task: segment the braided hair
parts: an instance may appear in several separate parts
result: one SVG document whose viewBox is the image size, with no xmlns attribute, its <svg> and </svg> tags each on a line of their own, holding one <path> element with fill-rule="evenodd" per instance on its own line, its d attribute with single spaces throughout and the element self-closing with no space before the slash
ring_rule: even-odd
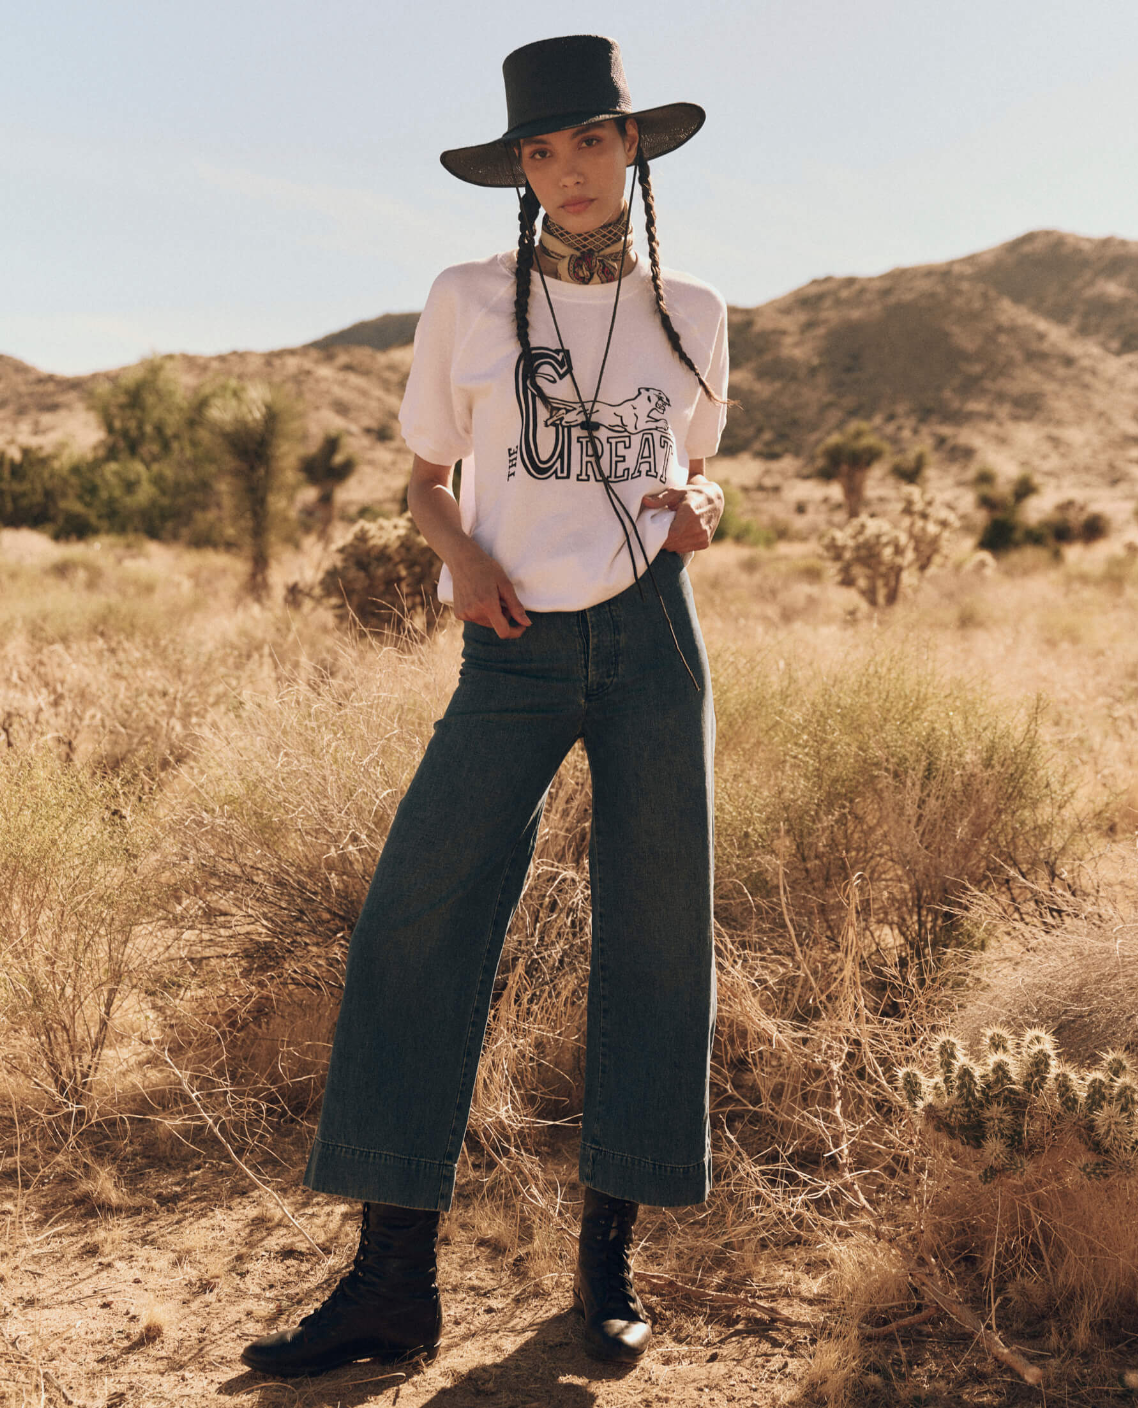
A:
<svg viewBox="0 0 1138 1408">
<path fill-rule="evenodd" d="M 636 164 L 645 218 L 645 232 L 648 246 L 650 270 L 658 316 L 673 351 L 677 357 L 694 375 L 702 391 L 714 404 L 729 404 L 713 392 L 702 374 L 684 349 L 678 332 L 673 324 L 665 302 L 656 229 L 656 213 L 648 160 L 638 146 Z"/>
<path fill-rule="evenodd" d="M 529 301 L 536 242 L 536 221 L 542 207 L 527 180 L 519 204 L 519 233 L 515 282 L 515 326 L 522 354 L 525 381 L 534 388 L 545 407 L 550 410 L 549 398 L 535 375 L 529 331 Z"/>
<path fill-rule="evenodd" d="M 536 254 L 536 223 L 542 207 L 529 183 L 525 181 L 519 207 L 519 233 L 515 282 L 515 327 L 522 354 L 525 379 L 535 390 L 542 403 L 549 409 L 548 397 L 535 375 L 529 331 L 529 301 L 533 267 Z M 731 401 L 715 394 L 684 348 L 667 308 L 663 287 L 656 227 L 656 214 L 648 161 L 639 148 L 636 159 L 637 174 L 645 215 L 645 232 L 648 246 L 650 270 L 658 316 L 673 353 L 695 377 L 702 391 L 713 403 L 732 405 Z M 623 136 L 626 125 L 624 119 L 615 119 Z"/>
</svg>

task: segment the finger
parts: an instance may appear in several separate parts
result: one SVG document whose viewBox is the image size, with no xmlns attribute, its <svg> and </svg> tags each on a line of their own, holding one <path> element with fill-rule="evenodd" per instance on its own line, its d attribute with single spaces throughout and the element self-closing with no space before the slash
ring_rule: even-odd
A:
<svg viewBox="0 0 1138 1408">
<path fill-rule="evenodd" d="M 502 604 L 499 599 L 487 605 L 485 609 L 486 623 L 501 639 L 510 638 L 512 632 L 508 621 L 502 609 Z"/>
<path fill-rule="evenodd" d="M 641 505 L 651 507 L 674 507 L 684 502 L 685 497 L 681 490 L 670 489 L 657 491 L 644 496 Z"/>
<path fill-rule="evenodd" d="M 513 620 L 525 626 L 529 626 L 531 621 L 521 603 L 511 582 L 505 580 L 499 584 L 499 594 Z"/>
</svg>

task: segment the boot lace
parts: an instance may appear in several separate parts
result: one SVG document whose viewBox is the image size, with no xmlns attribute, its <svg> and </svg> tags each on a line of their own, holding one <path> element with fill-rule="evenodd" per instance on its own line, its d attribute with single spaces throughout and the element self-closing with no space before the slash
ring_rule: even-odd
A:
<svg viewBox="0 0 1138 1408">
<path fill-rule="evenodd" d="M 604 1308 L 613 1312 L 615 1318 L 640 1319 L 640 1304 L 633 1282 L 631 1241 L 637 1210 L 635 1204 L 630 1207 L 610 1207 L 582 1229 L 584 1258 L 590 1271 L 596 1275 L 601 1284 L 594 1283 Z"/>
</svg>

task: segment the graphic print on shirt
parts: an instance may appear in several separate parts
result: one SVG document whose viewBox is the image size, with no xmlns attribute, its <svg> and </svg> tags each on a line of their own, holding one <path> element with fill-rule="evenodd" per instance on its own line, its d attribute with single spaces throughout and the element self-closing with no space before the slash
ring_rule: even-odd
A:
<svg viewBox="0 0 1138 1408">
<path fill-rule="evenodd" d="M 590 421 L 578 398 L 552 395 L 552 387 L 572 393 L 570 353 L 562 349 L 533 347 L 534 375 L 550 385 L 548 410 L 525 375 L 523 358 L 519 355 L 515 370 L 515 390 L 521 418 L 521 434 L 517 450 L 509 449 L 507 478 L 513 478 L 518 460 L 531 478 L 603 482 L 619 483 L 644 477 L 665 481 L 675 445 L 666 413 L 671 401 L 660 388 L 641 387 L 621 402 L 597 401 Z M 598 467 L 591 439 L 602 457 Z"/>
</svg>

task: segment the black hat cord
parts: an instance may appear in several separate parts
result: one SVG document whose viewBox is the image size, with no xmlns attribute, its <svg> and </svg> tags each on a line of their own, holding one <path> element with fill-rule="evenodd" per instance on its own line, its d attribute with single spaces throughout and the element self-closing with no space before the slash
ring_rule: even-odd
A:
<svg viewBox="0 0 1138 1408">
<path fill-rule="evenodd" d="M 586 410 L 585 402 L 578 385 L 571 357 L 563 339 L 544 272 L 536 252 L 533 232 L 530 228 L 528 238 L 560 348 L 564 356 L 570 379 L 584 420 L 582 426 L 588 437 L 597 474 L 605 488 L 608 500 L 620 524 L 633 570 L 634 581 L 643 600 L 643 589 L 629 533 L 630 527 L 644 562 L 644 567 L 655 591 L 675 648 L 695 689 L 702 691 L 681 647 L 633 515 L 614 489 L 603 467 L 596 432 L 599 427 L 594 417 L 614 330 L 627 252 L 619 264 L 613 308 L 604 350 L 590 407 Z M 631 217 L 632 194 L 636 177 L 634 168 L 630 183 L 623 240 L 626 247 Z M 515 185 L 515 190 L 523 216 L 523 228 L 528 228 L 522 189 Z"/>
</svg>

